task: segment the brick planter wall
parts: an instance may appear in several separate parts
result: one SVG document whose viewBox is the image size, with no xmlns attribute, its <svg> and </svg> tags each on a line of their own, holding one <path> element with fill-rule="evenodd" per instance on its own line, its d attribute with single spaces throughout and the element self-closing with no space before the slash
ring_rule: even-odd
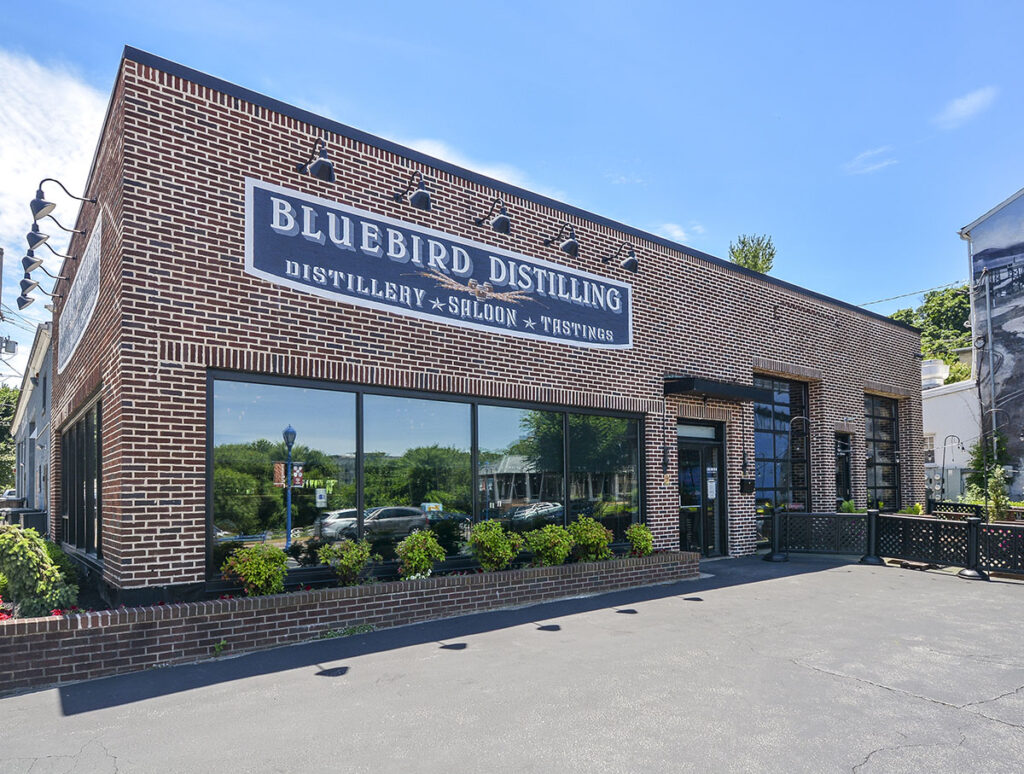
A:
<svg viewBox="0 0 1024 774">
<path fill-rule="evenodd" d="M 75 681 L 212 658 L 215 644 L 226 640 L 223 654 L 235 654 L 316 639 L 326 632 L 368 623 L 378 629 L 477 612 L 696 577 L 699 555 L 686 552 L 667 552 L 645 557 L 461 576 L 451 576 L 269 596 L 113 610 L 62 617 L 19 619 L 0 622 L 0 696 Z"/>
</svg>

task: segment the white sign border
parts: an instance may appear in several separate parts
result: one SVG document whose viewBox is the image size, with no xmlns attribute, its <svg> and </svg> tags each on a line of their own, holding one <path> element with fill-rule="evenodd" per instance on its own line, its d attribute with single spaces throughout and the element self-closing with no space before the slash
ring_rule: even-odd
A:
<svg viewBox="0 0 1024 774">
<path fill-rule="evenodd" d="M 98 302 L 101 277 L 100 269 L 102 245 L 103 215 L 101 209 L 97 214 L 92 233 L 83 254 L 75 278 L 82 276 L 82 282 L 75 282 L 68 293 L 67 298 L 62 308 L 58 324 L 59 334 L 56 353 L 57 373 L 62 373 L 73 357 L 86 332 Z M 95 290 L 88 311 L 82 316 L 75 340 L 66 356 L 62 359 L 62 345 L 66 341 L 64 319 L 66 312 L 79 293 L 86 292 L 81 289 L 87 285 L 86 272 L 93 271 L 93 262 L 97 276 Z"/>
</svg>

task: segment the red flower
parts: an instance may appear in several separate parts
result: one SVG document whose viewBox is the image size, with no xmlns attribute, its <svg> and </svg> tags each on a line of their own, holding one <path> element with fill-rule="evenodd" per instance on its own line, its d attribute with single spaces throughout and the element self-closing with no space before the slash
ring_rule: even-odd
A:
<svg viewBox="0 0 1024 774">
<path fill-rule="evenodd" d="M 51 615 L 54 616 L 59 616 L 63 615 L 64 610 L 58 609 L 52 609 L 51 611 Z"/>
</svg>

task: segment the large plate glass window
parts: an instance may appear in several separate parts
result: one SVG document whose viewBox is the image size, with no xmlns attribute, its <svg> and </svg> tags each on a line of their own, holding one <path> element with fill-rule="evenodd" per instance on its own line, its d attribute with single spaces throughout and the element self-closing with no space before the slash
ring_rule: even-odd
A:
<svg viewBox="0 0 1024 774">
<path fill-rule="evenodd" d="M 432 528 L 449 557 L 463 553 L 472 519 L 471 458 L 471 405 L 464 403 L 365 394 L 363 402 L 364 442 L 364 535 L 372 543 L 374 552 L 386 559 L 394 559 L 396 545 L 415 530 Z"/>
<path fill-rule="evenodd" d="M 575 520 L 579 516 L 592 516 L 613 532 L 613 542 L 625 542 L 625 531 L 633 521 L 639 521 L 639 424 L 636 420 L 614 417 L 577 414 L 569 414 L 570 509 L 569 520 Z"/>
<path fill-rule="evenodd" d="M 898 414 L 898 401 L 891 398 L 865 394 L 865 412 L 866 472 L 868 500 L 869 507 L 875 507 L 883 511 L 894 511 L 900 509 L 899 487 Z"/>
<path fill-rule="evenodd" d="M 772 402 L 754 403 L 755 478 L 758 536 L 763 540 L 769 539 L 770 515 L 777 508 L 802 512 L 810 510 L 808 422 L 797 417 L 807 417 L 807 387 L 805 383 L 755 375 L 754 386 L 772 391 Z"/>
<path fill-rule="evenodd" d="M 62 515 L 63 541 L 87 553 L 102 557 L 102 513 L 100 461 L 102 457 L 100 425 L 101 419 L 101 406 L 98 402 L 83 413 L 79 419 L 65 429 L 61 438 L 62 482 Z"/>
<path fill-rule="evenodd" d="M 564 524 L 564 414 L 559 412 L 481 405 L 478 409 L 478 489 L 481 520 L 499 519 L 514 531 L 525 531 L 551 524 Z"/>
<path fill-rule="evenodd" d="M 291 566 L 317 564 L 317 542 L 355 535 L 356 524 L 355 427 L 355 395 L 349 392 L 217 379 L 214 383 L 212 478 L 213 553 L 210 571 L 217 573 L 228 553 L 241 546 L 259 541 L 285 547 L 286 512 L 283 467 L 288 455 L 281 432 L 290 424 L 297 433 L 292 451 L 293 467 L 301 466 L 301 477 L 293 473 Z"/>
</svg>

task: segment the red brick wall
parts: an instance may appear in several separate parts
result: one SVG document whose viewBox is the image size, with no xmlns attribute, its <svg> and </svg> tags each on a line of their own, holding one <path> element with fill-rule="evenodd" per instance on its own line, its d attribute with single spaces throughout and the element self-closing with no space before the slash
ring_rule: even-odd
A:
<svg viewBox="0 0 1024 774">
<path fill-rule="evenodd" d="M 64 683 L 148 669 L 155 666 L 198 661 L 213 657 L 215 644 L 225 641 L 223 654 L 235 654 L 311 640 L 355 625 L 368 624 L 378 629 L 423 621 L 695 577 L 698 573 L 698 555 L 686 552 L 657 554 L 647 557 L 460 576 L 451 576 L 270 596 L 114 610 L 61 617 L 0 621 L 0 695 Z"/>
<path fill-rule="evenodd" d="M 123 177 L 98 175 L 102 197 L 123 189 L 120 266 L 104 264 L 120 294 L 109 306 L 119 312 L 119 326 L 98 326 L 80 354 L 100 361 L 105 404 L 104 439 L 113 441 L 104 467 L 105 576 L 120 587 L 196 582 L 203 577 L 205 533 L 206 370 L 216 368 L 643 413 L 646 418 L 646 514 L 660 548 L 678 547 L 674 421 L 684 405 L 689 415 L 706 410 L 728 425 L 730 550 L 738 555 L 753 550 L 753 496 L 738 493 L 743 446 L 753 467 L 752 406 L 663 398 L 662 381 L 666 373 L 681 373 L 749 384 L 766 361 L 811 382 L 814 508 L 834 508 L 833 432 L 840 419 L 850 417 L 862 453 L 864 386 L 876 380 L 908 394 L 903 410 L 905 439 L 904 484 L 908 499 L 923 499 L 923 475 L 917 440 L 920 436 L 919 341 L 914 332 L 708 261 L 517 196 L 502 193 L 514 222 L 508 237 L 473 225 L 499 191 L 327 131 L 326 138 L 338 179 L 330 185 L 294 171 L 322 129 L 126 59 L 117 82 L 118 122 L 108 126 L 102 145 L 114 144 L 123 130 Z M 629 350 L 593 350 L 464 329 L 332 301 L 260 280 L 243 272 L 243 182 L 246 176 L 633 283 L 635 346 Z M 427 174 L 435 208 L 427 213 L 391 199 L 415 168 Z M 542 244 L 564 219 L 573 223 L 582 246 L 577 260 Z M 600 261 L 625 238 L 635 244 L 642 268 L 636 276 Z M 70 412 L 79 399 L 68 379 L 54 381 L 55 402 Z M 865 499 L 863 466 L 854 476 L 860 501 Z M 670 451 L 668 481 L 662 474 L 662 445 Z"/>
</svg>

